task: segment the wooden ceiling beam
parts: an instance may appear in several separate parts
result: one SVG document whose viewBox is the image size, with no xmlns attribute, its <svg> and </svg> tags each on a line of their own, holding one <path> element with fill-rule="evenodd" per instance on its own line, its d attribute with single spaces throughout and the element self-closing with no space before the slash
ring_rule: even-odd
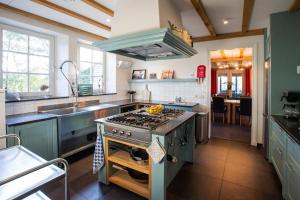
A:
<svg viewBox="0 0 300 200">
<path fill-rule="evenodd" d="M 111 27 L 108 26 L 104 24 L 94 20 L 82 15 L 77 13 L 73 11 L 60 6 L 50 2 L 47 0 L 31 0 L 31 1 L 36 3 L 47 7 L 56 11 L 67 15 L 80 20 L 98 27 L 108 31 L 111 31 Z"/>
<path fill-rule="evenodd" d="M 210 20 L 206 12 L 201 0 L 191 0 L 191 2 L 193 6 L 202 20 L 209 32 L 211 36 L 216 36 L 216 32 L 213 25 Z"/>
<path fill-rule="evenodd" d="M 202 42 L 215 40 L 228 39 L 232 38 L 243 37 L 259 35 L 263 35 L 265 31 L 265 29 L 256 29 L 254 30 L 250 30 L 244 33 L 245 32 L 234 32 L 230 33 L 218 34 L 215 36 L 209 36 L 195 37 L 193 38 L 193 42 Z"/>
<path fill-rule="evenodd" d="M 14 13 L 28 18 L 33 19 L 37 21 L 45 23 L 62 28 L 63 28 L 70 31 L 78 33 L 97 40 L 101 40 L 108 39 L 104 37 L 96 34 L 79 29 L 62 23 L 39 16 L 22 10 L 12 7 L 6 4 L 0 3 L 0 9 Z"/>
<path fill-rule="evenodd" d="M 80 0 L 83 2 L 96 9 L 112 17 L 114 16 L 114 11 L 97 2 L 94 0 Z"/>
<path fill-rule="evenodd" d="M 294 0 L 293 4 L 291 6 L 288 11 L 290 12 L 294 12 L 300 9 L 300 0 Z"/>
<path fill-rule="evenodd" d="M 244 57 L 233 57 L 229 58 L 231 57 L 223 58 L 211 58 L 211 62 L 229 62 L 244 61 L 252 61 L 252 56 L 246 56 Z"/>
<path fill-rule="evenodd" d="M 252 13 L 253 12 L 254 0 L 244 0 L 243 14 L 242 27 L 242 32 L 244 32 L 248 31 L 249 26 Z"/>
</svg>

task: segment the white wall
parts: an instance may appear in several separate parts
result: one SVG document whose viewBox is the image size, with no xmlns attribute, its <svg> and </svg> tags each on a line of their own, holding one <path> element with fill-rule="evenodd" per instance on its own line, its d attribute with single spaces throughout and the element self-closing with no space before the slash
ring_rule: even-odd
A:
<svg viewBox="0 0 300 200">
<path fill-rule="evenodd" d="M 138 0 L 140 1 L 132 0 L 118 0 L 116 3 L 116 7 L 114 12 L 115 14 L 113 18 L 111 23 L 112 27 L 111 34 L 112 37 L 140 31 L 144 30 L 148 30 L 160 27 L 159 22 L 159 9 L 158 0 Z"/>
<path fill-rule="evenodd" d="M 152 83 L 148 85 L 152 93 L 152 99 L 159 100 L 174 100 L 175 96 L 180 96 L 187 101 L 198 102 L 204 106 L 210 107 L 210 74 L 209 51 L 213 50 L 252 47 L 254 56 L 253 65 L 253 115 L 257 117 L 252 120 L 252 129 L 253 135 L 251 144 L 256 145 L 257 142 L 262 143 L 263 134 L 262 131 L 263 120 L 262 116 L 263 108 L 263 77 L 264 55 L 264 43 L 263 36 L 253 36 L 247 37 L 230 39 L 196 43 L 194 48 L 198 51 L 198 54 L 190 58 L 185 59 L 181 59 L 161 61 L 156 61 L 146 62 L 135 60 L 133 67 L 135 69 L 147 69 L 147 74 L 152 73 L 157 73 L 158 76 L 163 70 L 170 69 L 174 69 L 176 78 L 187 78 L 196 77 L 196 67 L 201 64 L 206 65 L 207 67 L 207 77 L 204 82 L 200 84 L 196 83 Z M 144 89 L 145 85 L 135 83 L 131 85 L 131 89 L 137 90 L 137 97 L 140 98 L 142 89 Z"/>
<path fill-rule="evenodd" d="M 170 0 L 159 0 L 159 9 L 160 23 L 160 27 L 169 27 L 168 21 L 170 21 L 174 24 L 179 28 L 183 28 L 183 26 L 181 18 L 180 11 L 175 7 L 174 3 Z"/>
</svg>

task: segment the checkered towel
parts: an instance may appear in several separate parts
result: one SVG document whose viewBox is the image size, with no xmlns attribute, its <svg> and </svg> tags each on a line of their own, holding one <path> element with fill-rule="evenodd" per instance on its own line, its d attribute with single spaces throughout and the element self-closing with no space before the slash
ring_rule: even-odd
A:
<svg viewBox="0 0 300 200">
<path fill-rule="evenodd" d="M 98 132 L 97 137 L 95 148 L 93 163 L 93 173 L 95 174 L 101 169 L 104 164 L 104 160 L 105 160 L 104 156 L 104 152 L 103 148 L 102 139 L 101 133 L 99 133 Z"/>
</svg>

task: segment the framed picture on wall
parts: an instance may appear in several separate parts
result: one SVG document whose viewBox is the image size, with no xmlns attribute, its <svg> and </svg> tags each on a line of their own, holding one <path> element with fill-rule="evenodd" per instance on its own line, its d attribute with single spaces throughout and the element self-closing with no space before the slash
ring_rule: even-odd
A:
<svg viewBox="0 0 300 200">
<path fill-rule="evenodd" d="M 146 69 L 141 69 L 143 70 L 133 70 L 132 74 L 132 78 L 133 80 L 142 79 L 146 79 Z"/>
</svg>

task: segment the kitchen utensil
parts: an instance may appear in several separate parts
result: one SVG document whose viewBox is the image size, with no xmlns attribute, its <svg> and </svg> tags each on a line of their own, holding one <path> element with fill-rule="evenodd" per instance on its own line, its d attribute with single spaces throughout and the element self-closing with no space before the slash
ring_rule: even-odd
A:
<svg viewBox="0 0 300 200">
<path fill-rule="evenodd" d="M 132 159 L 140 164 L 148 164 L 149 155 L 148 155 L 146 151 L 138 148 L 130 148 L 129 151 L 129 153 Z"/>
</svg>

